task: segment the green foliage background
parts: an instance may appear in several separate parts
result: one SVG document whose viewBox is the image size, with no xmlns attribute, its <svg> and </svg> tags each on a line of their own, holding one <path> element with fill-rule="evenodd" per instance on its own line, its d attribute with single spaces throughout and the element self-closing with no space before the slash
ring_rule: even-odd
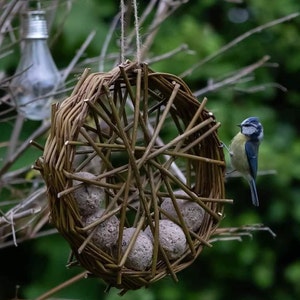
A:
<svg viewBox="0 0 300 300">
<path fill-rule="evenodd" d="M 175 283 L 168 277 L 148 288 L 126 294 L 122 299 L 159 300 L 189 300 L 258 299 L 287 300 L 300 299 L 300 184 L 300 145 L 299 128 L 300 98 L 299 81 L 300 59 L 300 17 L 253 35 L 185 78 L 189 86 L 196 91 L 206 86 L 209 80 L 220 80 L 229 74 L 259 60 L 265 55 L 270 55 L 272 64 L 256 70 L 252 80 L 204 94 L 209 99 L 208 107 L 222 124 L 218 134 L 227 145 L 237 130 L 236 124 L 251 115 L 259 116 L 264 126 L 266 137 L 260 148 L 259 170 L 276 170 L 276 175 L 259 176 L 257 184 L 261 204 L 259 208 L 252 207 L 247 184 L 240 178 L 232 178 L 226 183 L 227 197 L 235 199 L 234 204 L 226 207 L 226 217 L 221 226 L 233 227 L 248 224 L 262 223 L 271 228 L 278 236 L 274 239 L 266 232 L 255 232 L 252 238 L 244 237 L 243 241 L 216 242 L 211 249 L 206 248 L 194 264 L 179 274 L 180 283 Z M 216 51 L 236 37 L 253 28 L 299 10 L 300 2 L 292 0 L 276 0 L 270 1 L 250 0 L 237 3 L 233 1 L 197 0 L 186 3 L 162 25 L 151 50 L 151 56 L 162 54 L 186 43 L 194 53 L 190 55 L 183 53 L 150 66 L 155 70 L 178 74 Z M 13 298 L 15 284 L 22 285 L 18 296 L 33 299 L 81 271 L 76 269 L 66 270 L 65 265 L 69 252 L 67 244 L 59 235 L 26 242 L 15 248 L 0 250 L 0 299 Z M 96 36 L 87 51 L 86 57 L 99 55 L 111 21 L 119 8 L 119 1 L 101 0 L 76 0 L 60 37 L 52 45 L 53 56 L 60 68 L 65 68 L 92 29 L 96 29 Z M 56 298 L 77 299 L 99 299 L 114 300 L 120 298 L 113 289 L 108 295 L 104 293 L 105 286 L 99 279 L 85 279 L 57 293 Z M 228 15 L 234 7 L 248 10 L 249 18 L 243 23 L 231 22 Z M 2 67 L 12 71 L 17 56 L 8 58 Z M 112 49 L 116 50 L 119 36 L 115 33 Z M 275 87 L 275 82 L 287 88 L 287 93 Z M 139 6 L 143 7 L 146 1 L 141 1 Z M 63 14 L 57 16 L 58 21 Z"/>
</svg>

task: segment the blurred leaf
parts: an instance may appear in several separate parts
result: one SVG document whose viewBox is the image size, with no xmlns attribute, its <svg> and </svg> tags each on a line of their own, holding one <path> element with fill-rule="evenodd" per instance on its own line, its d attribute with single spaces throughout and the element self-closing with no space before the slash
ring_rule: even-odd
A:
<svg viewBox="0 0 300 300">
<path fill-rule="evenodd" d="M 298 292 L 300 292 L 300 288 L 299 284 L 300 280 L 300 261 L 298 260 L 288 265 L 285 271 L 285 277 L 289 283 L 291 283 Z"/>
<path fill-rule="evenodd" d="M 143 288 L 138 290 L 132 291 L 128 291 L 125 295 L 121 296 L 119 294 L 119 290 L 118 290 L 114 288 L 109 291 L 109 293 L 102 299 L 107 300 L 151 300 L 155 300 L 155 298 L 152 291 L 149 289 Z"/>
</svg>

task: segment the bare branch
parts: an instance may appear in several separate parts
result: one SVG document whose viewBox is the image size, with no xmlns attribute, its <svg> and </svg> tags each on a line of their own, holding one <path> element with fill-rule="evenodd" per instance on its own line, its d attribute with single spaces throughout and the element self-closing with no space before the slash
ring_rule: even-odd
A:
<svg viewBox="0 0 300 300">
<path fill-rule="evenodd" d="M 25 140 L 22 144 L 9 159 L 5 162 L 0 170 L 0 177 L 5 173 L 16 160 L 29 146 L 30 145 L 30 141 L 35 139 L 46 132 L 50 127 L 50 122 L 46 122 L 36 130 L 30 137 Z"/>
<path fill-rule="evenodd" d="M 105 40 L 101 49 L 101 52 L 99 58 L 99 68 L 98 66 L 99 72 L 103 72 L 104 70 L 104 65 L 105 57 L 107 52 L 108 46 L 114 33 L 120 17 L 120 13 L 118 13 L 114 18 L 112 22 L 109 30 L 106 36 Z M 124 48 L 126 47 L 126 43 L 124 43 Z M 124 50 L 125 52 L 125 49 Z"/>
<path fill-rule="evenodd" d="M 258 68 L 265 64 L 270 58 L 269 56 L 264 56 L 264 57 L 255 63 L 248 66 L 239 71 L 232 76 L 225 79 L 219 82 L 213 83 L 214 82 L 209 82 L 208 86 L 195 92 L 194 91 L 194 95 L 198 97 L 211 91 L 215 91 L 225 86 L 230 85 L 237 83 L 240 79 L 248 75 Z"/>
<path fill-rule="evenodd" d="M 248 93 L 256 93 L 261 91 L 265 91 L 266 89 L 271 87 L 272 88 L 276 88 L 282 91 L 282 92 L 286 92 L 288 91 L 287 88 L 280 84 L 275 82 L 269 82 L 271 83 L 266 83 L 254 86 L 248 88 L 244 88 L 236 87 L 234 89 L 241 92 Z"/>
<path fill-rule="evenodd" d="M 215 233 L 216 237 L 211 239 L 209 242 L 211 243 L 219 241 L 223 241 L 234 240 L 242 241 L 242 237 L 245 236 L 249 236 L 251 239 L 252 237 L 253 232 L 260 231 L 265 231 L 269 232 L 272 237 L 276 239 L 276 234 L 268 227 L 263 224 L 254 224 L 250 225 L 245 225 L 240 227 L 222 228 L 218 228 Z"/>
<path fill-rule="evenodd" d="M 289 21 L 294 18 L 299 17 L 300 13 L 293 13 L 286 16 L 272 21 L 265 24 L 252 29 L 239 36 L 231 41 L 227 44 L 222 47 L 217 51 L 207 57 L 201 61 L 195 64 L 180 75 L 181 78 L 185 77 L 189 75 L 194 71 L 201 66 L 217 57 L 230 49 L 249 37 L 256 33 L 260 33 L 262 31 L 266 29 L 282 23 L 285 22 Z"/>
<path fill-rule="evenodd" d="M 178 47 L 168 52 L 161 55 L 156 56 L 152 58 L 147 59 L 146 62 L 150 64 L 163 60 L 168 59 L 181 52 L 184 52 L 188 54 L 194 54 L 194 51 L 193 51 L 189 49 L 187 44 L 183 44 Z"/>
<path fill-rule="evenodd" d="M 73 59 L 72 60 L 69 64 L 67 68 L 65 69 L 61 80 L 62 80 L 63 83 L 69 75 L 76 64 L 94 37 L 96 32 L 94 31 L 92 31 L 88 36 L 85 41 L 77 52 Z"/>
</svg>

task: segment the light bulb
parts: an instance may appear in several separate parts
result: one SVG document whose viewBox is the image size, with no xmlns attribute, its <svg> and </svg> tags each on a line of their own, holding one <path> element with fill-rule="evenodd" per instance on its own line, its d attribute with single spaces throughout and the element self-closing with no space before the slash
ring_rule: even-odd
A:
<svg viewBox="0 0 300 300">
<path fill-rule="evenodd" d="M 61 76 L 55 64 L 47 44 L 48 35 L 46 19 L 44 11 L 39 10 L 35 11 L 30 11 L 24 14 L 24 43 L 19 64 L 14 77 L 10 85 L 18 111 L 21 114 L 25 117 L 32 120 L 41 120 L 50 117 L 50 108 L 54 93 L 61 83 Z"/>
</svg>

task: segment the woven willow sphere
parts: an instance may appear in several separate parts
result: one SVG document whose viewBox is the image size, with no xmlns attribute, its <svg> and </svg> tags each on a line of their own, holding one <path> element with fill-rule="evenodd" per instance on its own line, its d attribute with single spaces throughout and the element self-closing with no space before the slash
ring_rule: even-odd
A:
<svg viewBox="0 0 300 300">
<path fill-rule="evenodd" d="M 216 122 L 214 116 L 205 109 L 206 98 L 200 103 L 181 79 L 171 74 L 153 72 L 146 64 L 139 64 L 128 61 L 106 73 L 91 73 L 85 71 L 70 96 L 60 104 L 54 105 L 52 111 L 52 125 L 43 156 L 36 162 L 36 168 L 40 170 L 48 189 L 51 221 L 69 243 L 77 263 L 93 275 L 102 278 L 110 286 L 114 286 L 125 291 L 146 286 L 168 275 L 177 280 L 176 273 L 190 265 L 201 252 L 204 246 L 210 246 L 209 239 L 218 227 L 223 214 L 224 194 L 224 172 L 225 166 L 223 152 L 216 132 L 220 124 Z M 159 224 L 162 219 L 167 219 L 178 225 L 185 236 L 184 252 L 176 259 L 169 258 L 159 241 Z M 129 268 L 126 261 L 137 240 L 148 226 L 152 238 L 153 254 L 150 266 L 141 271 Z M 204 211 L 203 221 L 196 231 L 192 231 L 191 226 L 186 225 L 178 204 L 179 199 L 193 202 L 202 207 Z M 82 212 L 82 203 L 85 190 L 87 199 L 90 191 L 97 191 L 97 187 L 99 191 L 99 207 L 95 208 L 94 216 L 101 209 L 95 221 L 87 225 L 84 220 L 92 211 Z M 107 249 L 94 244 L 93 234 L 102 235 L 98 226 L 103 223 L 106 227 L 104 232 L 111 230 L 113 236 L 117 236 L 117 241 Z M 135 228 L 127 248 L 122 250 L 123 233 L 126 228 Z M 166 198 L 171 199 L 174 206 L 172 215 L 159 206 Z M 108 222 L 113 215 L 119 220 L 117 229 Z M 82 195 L 80 210 L 74 195 Z M 168 235 L 168 230 L 164 227 L 164 234 Z"/>
</svg>

